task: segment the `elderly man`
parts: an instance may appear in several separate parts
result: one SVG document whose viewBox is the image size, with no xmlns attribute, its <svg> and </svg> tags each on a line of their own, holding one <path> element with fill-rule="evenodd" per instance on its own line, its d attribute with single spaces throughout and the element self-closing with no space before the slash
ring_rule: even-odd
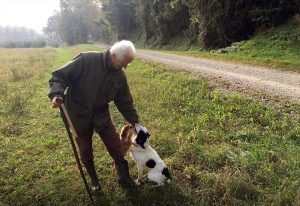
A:
<svg viewBox="0 0 300 206">
<path fill-rule="evenodd" d="M 139 124 L 139 117 L 134 107 L 124 70 L 128 64 L 132 62 L 136 51 L 133 44 L 129 41 L 123 40 L 116 43 L 108 50 L 104 52 L 87 52 L 78 54 L 73 60 L 69 62 L 60 69 L 52 73 L 52 77 L 49 81 L 50 89 L 48 95 L 51 100 L 53 109 L 59 106 L 57 98 L 63 97 L 73 124 L 78 135 L 76 141 L 79 148 L 81 160 L 85 166 L 91 181 L 92 190 L 98 190 L 100 186 L 96 172 L 93 159 L 92 138 L 94 131 L 99 134 L 115 164 L 118 182 L 127 185 L 135 184 L 129 174 L 128 163 L 121 154 L 121 148 L 119 136 L 111 120 L 109 110 L 108 102 L 113 101 L 122 115 L 127 121 L 136 126 L 137 130 L 147 130 Z"/>
</svg>

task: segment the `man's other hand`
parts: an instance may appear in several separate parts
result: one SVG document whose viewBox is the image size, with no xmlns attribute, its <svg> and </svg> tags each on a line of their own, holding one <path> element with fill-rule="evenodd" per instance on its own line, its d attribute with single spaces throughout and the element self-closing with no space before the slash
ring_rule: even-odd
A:
<svg viewBox="0 0 300 206">
<path fill-rule="evenodd" d="M 52 99 L 51 104 L 52 108 L 56 108 L 59 107 L 62 102 L 63 101 L 59 101 L 60 98 L 56 96 Z"/>
</svg>

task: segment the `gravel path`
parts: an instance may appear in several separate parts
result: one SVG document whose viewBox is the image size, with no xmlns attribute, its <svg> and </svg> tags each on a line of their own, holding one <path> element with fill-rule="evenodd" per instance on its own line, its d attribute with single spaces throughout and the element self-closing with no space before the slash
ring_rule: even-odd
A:
<svg viewBox="0 0 300 206">
<path fill-rule="evenodd" d="M 262 93 L 272 97 L 279 97 L 293 102 L 300 103 L 300 74 L 295 72 L 284 71 L 240 64 L 230 63 L 213 60 L 175 55 L 145 50 L 138 50 L 137 56 L 148 61 L 152 61 L 180 69 L 186 69 L 200 74 L 210 78 L 211 80 L 216 79 L 223 82 L 223 90 L 235 90 L 241 93 L 252 94 Z"/>
</svg>

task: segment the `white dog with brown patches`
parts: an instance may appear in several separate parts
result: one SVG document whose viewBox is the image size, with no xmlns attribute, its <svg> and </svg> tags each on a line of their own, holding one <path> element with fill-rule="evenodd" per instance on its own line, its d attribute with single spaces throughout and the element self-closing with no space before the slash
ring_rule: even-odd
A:
<svg viewBox="0 0 300 206">
<path fill-rule="evenodd" d="M 165 184 L 165 182 L 170 183 L 170 176 L 169 171 L 165 164 L 154 149 L 149 145 L 149 135 L 146 129 L 142 129 L 137 126 L 134 127 L 129 125 L 127 125 L 122 128 L 121 133 L 121 140 L 124 153 L 125 156 L 126 152 L 124 151 L 130 151 L 130 155 L 137 164 L 138 170 L 138 177 L 135 181 L 139 186 L 140 182 L 139 181 L 142 177 L 145 166 L 148 170 L 148 179 L 157 183 L 157 187 Z M 130 141 L 133 145 L 130 147 L 128 146 Z"/>
</svg>

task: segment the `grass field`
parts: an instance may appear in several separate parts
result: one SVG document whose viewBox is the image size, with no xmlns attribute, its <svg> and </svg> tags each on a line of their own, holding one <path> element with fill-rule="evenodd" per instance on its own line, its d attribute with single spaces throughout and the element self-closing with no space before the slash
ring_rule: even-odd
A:
<svg viewBox="0 0 300 206">
<path fill-rule="evenodd" d="M 147 63 L 138 59 L 127 68 L 126 72 L 134 100 L 142 122 L 150 131 L 152 145 L 169 166 L 172 177 L 172 184 L 159 188 L 151 188 L 152 184 L 146 181 L 136 191 L 125 190 L 118 185 L 112 174 L 112 161 L 99 138 L 94 136 L 94 152 L 96 165 L 103 191 L 94 195 L 97 205 L 234 205 L 300 205 L 300 126 L 299 105 L 281 105 L 286 110 L 293 110 L 293 115 L 279 114 L 276 108 L 233 94 L 228 96 L 210 89 L 205 80 L 195 79 L 188 72 L 172 71 L 158 64 Z M 79 51 L 95 49 L 90 46 L 83 45 L 75 47 L 54 49 L 0 49 L 0 56 L 0 175 L 0 205 L 86 205 L 90 203 L 76 165 L 68 138 L 59 115 L 59 111 L 50 107 L 50 102 L 47 96 L 49 79 L 52 71 L 64 64 Z M 118 129 L 124 125 L 124 119 L 111 104 L 111 113 Z M 135 178 L 138 172 L 133 161 L 129 158 L 131 173 Z"/>
</svg>

